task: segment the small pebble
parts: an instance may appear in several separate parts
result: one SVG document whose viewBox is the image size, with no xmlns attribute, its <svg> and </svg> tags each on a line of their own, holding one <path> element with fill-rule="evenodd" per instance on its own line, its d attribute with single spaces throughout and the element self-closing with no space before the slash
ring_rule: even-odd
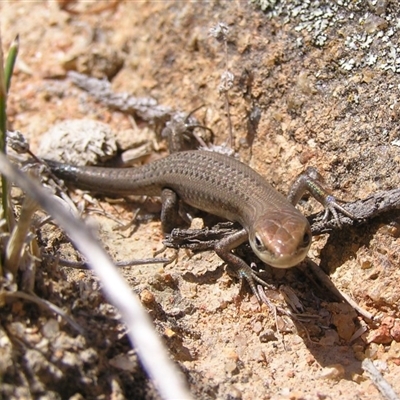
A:
<svg viewBox="0 0 400 400">
<path fill-rule="evenodd" d="M 143 304 L 148 306 L 149 305 L 153 304 L 155 301 L 155 297 L 153 293 L 146 289 L 144 289 L 140 294 L 140 299 Z"/>
<path fill-rule="evenodd" d="M 277 339 L 275 335 L 275 332 L 271 329 L 265 329 L 259 336 L 260 340 L 262 343 L 266 343 L 272 341 L 276 341 Z"/>
<path fill-rule="evenodd" d="M 125 354 L 120 354 L 109 360 L 110 365 L 118 369 L 129 372 L 134 372 L 138 364 L 127 355 Z"/>
<path fill-rule="evenodd" d="M 45 337 L 49 339 L 51 339 L 55 337 L 59 332 L 59 324 L 57 320 L 53 319 L 49 319 L 43 326 L 42 328 L 42 332 Z"/>
<path fill-rule="evenodd" d="M 344 377 L 345 372 L 344 367 L 340 364 L 333 364 L 335 365 L 328 366 L 322 369 L 320 375 L 319 375 L 321 379 L 328 379 L 338 381 Z"/>
</svg>

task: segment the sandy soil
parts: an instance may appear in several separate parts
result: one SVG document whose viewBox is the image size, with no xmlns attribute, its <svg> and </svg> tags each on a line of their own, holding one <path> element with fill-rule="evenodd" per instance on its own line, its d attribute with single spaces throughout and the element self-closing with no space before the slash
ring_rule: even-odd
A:
<svg viewBox="0 0 400 400">
<path fill-rule="evenodd" d="M 222 73 L 228 69 L 234 74 L 233 87 L 228 91 L 234 150 L 284 194 L 295 176 L 310 165 L 318 168 L 338 197 L 350 200 L 364 197 L 375 191 L 399 187 L 399 102 L 399 6 L 394 2 L 342 1 L 343 5 L 312 5 L 292 0 L 268 6 L 274 2 L 249 3 L 245 1 L 225 2 L 121 2 L 111 9 L 97 12 L 94 3 L 80 2 L 66 4 L 72 12 L 61 9 L 61 2 L 0 1 L 0 19 L 4 51 L 18 32 L 20 36 L 20 51 L 8 106 L 10 128 L 24 132 L 35 152 L 44 133 L 57 122 L 69 119 L 89 118 L 109 124 L 117 135 L 132 131 L 132 118 L 107 107 L 71 83 L 65 74 L 71 70 L 110 80 L 114 91 L 155 98 L 159 103 L 188 113 L 204 103 L 205 107 L 195 113 L 201 123 L 213 129 L 217 145 L 229 143 L 229 127 L 225 99 L 218 91 Z M 155 302 L 147 306 L 156 327 L 185 376 L 196 399 L 376 399 L 381 395 L 361 369 L 361 359 L 369 356 L 396 391 L 400 394 L 400 319 L 398 211 L 359 226 L 314 238 L 310 256 L 329 274 L 335 285 L 376 317 L 376 322 L 366 321 L 347 304 L 334 302 L 328 292 L 299 270 L 269 271 L 269 280 L 295 292 L 309 318 L 299 324 L 282 315 L 276 320 L 266 305 L 260 308 L 247 289 L 240 293 L 238 281 L 228 275 L 221 260 L 212 251 L 193 255 L 182 250 L 173 265 L 129 268 L 122 272 L 135 292 L 154 294 Z M 114 309 L 105 302 L 99 281 L 91 273 L 55 267 L 42 262 L 36 276 L 36 293 L 68 311 L 88 333 L 84 338 L 58 318 L 23 301 L 5 305 L 1 310 L 2 398 L 91 399 L 158 398 L 155 389 L 146 378 Z M 90 218 L 111 255 L 118 260 L 148 257 L 163 245 L 159 219 L 141 223 L 129 232 L 114 231 L 115 221 L 93 214 Z M 38 232 L 41 245 L 48 252 L 74 258 L 75 252 L 58 228 L 48 225 Z M 128 223 L 137 204 L 99 200 L 103 210 Z M 226 46 L 209 35 L 209 30 L 221 21 L 230 27 Z M 159 129 L 137 119 L 135 132 L 145 131 L 159 133 Z M 360 326 L 366 326 L 366 332 L 355 340 L 350 339 Z M 165 151 L 166 145 L 159 136 L 154 151 Z M 278 291 L 269 294 L 277 304 L 284 304 Z M 154 201 L 146 208 L 153 211 L 159 207 Z M 310 206 L 304 205 L 304 213 L 310 213 Z"/>
</svg>

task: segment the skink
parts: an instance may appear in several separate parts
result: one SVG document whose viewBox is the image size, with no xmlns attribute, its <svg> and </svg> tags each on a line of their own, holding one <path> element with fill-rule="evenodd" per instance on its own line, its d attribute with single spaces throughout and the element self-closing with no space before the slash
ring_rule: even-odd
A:
<svg viewBox="0 0 400 400">
<path fill-rule="evenodd" d="M 223 240 L 216 246 L 215 251 L 234 271 L 241 280 L 245 278 L 258 299 L 255 281 L 266 284 L 243 260 L 235 255 L 231 250 L 248 240 L 254 252 L 264 262 L 276 268 L 288 268 L 296 265 L 305 258 L 311 243 L 311 230 L 307 219 L 284 196 L 279 193 L 260 175 L 248 166 L 229 156 L 207 151 L 195 150 L 174 153 L 164 158 L 136 168 L 127 168 L 79 167 L 46 160 L 54 175 L 80 188 L 113 195 L 146 195 L 153 196 L 176 195 L 178 199 L 193 207 L 241 224 L 243 229 Z M 167 213 L 162 210 L 162 221 L 168 221 Z"/>
</svg>

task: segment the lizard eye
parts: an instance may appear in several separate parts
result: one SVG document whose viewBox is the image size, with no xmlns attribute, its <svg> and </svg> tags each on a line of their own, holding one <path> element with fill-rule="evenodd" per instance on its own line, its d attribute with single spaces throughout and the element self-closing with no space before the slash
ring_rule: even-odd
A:
<svg viewBox="0 0 400 400">
<path fill-rule="evenodd" d="M 310 244 L 311 238 L 311 233 L 307 231 L 306 231 L 303 236 L 303 239 L 302 244 L 305 248 L 306 247 Z"/>
<path fill-rule="evenodd" d="M 264 249 L 264 245 L 261 239 L 258 234 L 255 234 L 254 239 L 254 243 L 255 245 L 259 250 Z"/>
</svg>

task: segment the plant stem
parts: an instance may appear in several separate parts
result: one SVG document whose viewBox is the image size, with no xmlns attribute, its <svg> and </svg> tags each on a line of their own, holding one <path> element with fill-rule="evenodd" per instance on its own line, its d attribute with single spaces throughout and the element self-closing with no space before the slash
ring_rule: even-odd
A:
<svg viewBox="0 0 400 400">
<path fill-rule="evenodd" d="M 11 84 L 11 80 L 13 73 L 15 62 L 18 54 L 19 48 L 19 35 L 17 35 L 11 44 L 10 47 L 6 62 L 4 68 L 4 75 L 5 79 L 6 93 L 8 93 Z"/>
<path fill-rule="evenodd" d="M 6 111 L 7 103 L 7 96 L 11 83 L 11 79 L 19 47 L 19 39 L 18 34 L 11 44 L 5 65 L 4 63 L 4 58 L 2 50 L 2 46 L 1 33 L 0 35 L 0 151 L 6 154 L 6 143 L 7 121 L 7 115 Z M 3 216 L 8 222 L 8 185 L 5 177 L 1 175 L 2 195 L 2 200 Z"/>
<path fill-rule="evenodd" d="M 1 33 L 0 36 L 0 152 L 3 152 L 5 154 L 7 121 L 6 112 L 7 93 L 6 86 L 5 76 L 3 67 L 4 63 L 4 59 L 3 55 L 2 46 Z M 3 218 L 7 218 L 8 212 L 8 193 L 7 182 L 6 178 L 2 174 L 1 178 L 2 190 L 2 208 Z"/>
</svg>

